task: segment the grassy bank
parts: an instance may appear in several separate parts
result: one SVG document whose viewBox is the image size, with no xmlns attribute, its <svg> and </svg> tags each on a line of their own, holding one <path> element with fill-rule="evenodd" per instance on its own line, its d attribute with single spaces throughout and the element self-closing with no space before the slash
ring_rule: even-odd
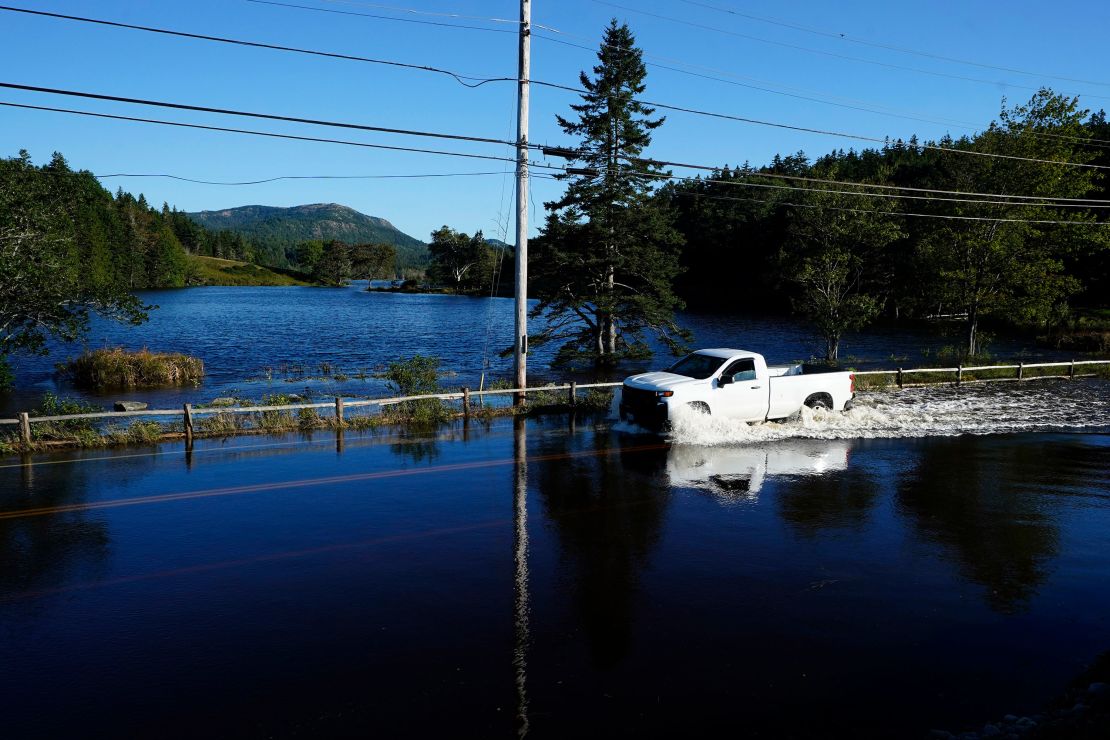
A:
<svg viewBox="0 0 1110 740">
<path fill-rule="evenodd" d="M 297 272 L 264 267 L 246 262 L 194 255 L 188 255 L 188 268 L 187 283 L 191 286 L 287 286 L 309 285 L 313 284 Z"/>
<path fill-rule="evenodd" d="M 131 388 L 197 385 L 204 378 L 204 364 L 200 359 L 179 353 L 153 353 L 146 349 L 131 353 L 121 348 L 103 348 L 86 352 L 80 356 L 59 366 L 59 371 L 79 387 L 90 388 Z"/>
</svg>

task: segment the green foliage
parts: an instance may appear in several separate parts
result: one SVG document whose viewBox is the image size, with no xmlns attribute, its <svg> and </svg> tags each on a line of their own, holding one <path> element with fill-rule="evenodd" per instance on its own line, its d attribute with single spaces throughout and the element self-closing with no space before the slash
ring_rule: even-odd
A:
<svg viewBox="0 0 1110 740">
<path fill-rule="evenodd" d="M 4 391 L 10 389 L 14 383 L 14 376 L 7 356 L 0 354 L 0 391 Z"/>
<path fill-rule="evenodd" d="M 322 252 L 312 271 L 313 279 L 320 284 L 332 287 L 342 287 L 353 277 L 352 247 L 343 241 L 331 240 L 323 244 Z"/>
<path fill-rule="evenodd" d="M 776 157 L 766 167 L 725 167 L 707 177 L 663 187 L 656 198 L 677 213 L 677 226 L 687 240 L 681 258 L 687 271 L 677 279 L 677 292 L 696 309 L 736 311 L 736 280 L 743 279 L 745 305 L 780 310 L 789 307 L 802 263 L 824 249 L 799 233 L 799 224 L 812 220 L 809 236 L 836 235 L 835 248 L 858 257 L 858 282 L 852 292 L 872 297 L 889 318 L 924 317 L 937 314 L 965 315 L 961 355 L 978 354 L 982 319 L 1044 329 L 1064 321 L 1069 301 L 1081 306 L 1106 305 L 1110 291 L 1110 232 L 1103 212 L 1038 203 L 1044 197 L 1102 199 L 1110 198 L 1110 179 L 1093 169 L 1068 166 L 1064 162 L 1110 166 L 1110 150 L 1087 145 L 1091 138 L 1110 140 L 1110 126 L 1103 111 L 1089 116 L 1073 99 L 1042 89 L 1026 105 L 1003 108 L 998 121 L 976 136 L 922 143 L 913 137 L 862 151 L 835 151 L 811 163 L 803 153 Z M 1012 196 L 999 203 L 964 202 L 959 193 L 995 193 Z M 871 183 L 885 189 L 833 185 L 823 180 Z M 898 191 L 891 187 L 953 191 L 958 194 Z M 979 154 L 1046 160 L 1040 163 Z M 956 154 L 943 149 L 967 150 L 976 154 Z M 906 218 L 902 214 L 924 214 L 925 218 Z M 1063 221 L 1064 225 L 1028 221 Z"/>
<path fill-rule="evenodd" d="M 31 425 L 33 438 L 39 440 L 76 442 L 81 446 L 98 446 L 92 441 L 99 437 L 94 428 L 92 420 L 86 419 L 71 419 L 56 421 L 35 423 Z M 63 416 L 103 412 L 105 409 L 80 400 L 61 397 L 48 391 L 43 397 L 38 407 L 29 413 L 34 417 Z"/>
<path fill-rule="evenodd" d="M 311 274 L 315 272 L 318 264 L 323 257 L 324 249 L 324 243 L 319 240 L 310 240 L 297 244 L 294 250 L 294 254 L 297 265 L 305 272 Z"/>
<path fill-rule="evenodd" d="M 390 243 L 364 243 L 353 245 L 352 250 L 352 258 L 354 277 L 371 280 L 376 279 L 392 279 L 396 273 L 397 265 L 397 249 Z"/>
<path fill-rule="evenodd" d="M 431 234 L 432 240 L 428 247 L 431 263 L 427 273 L 434 283 L 446 286 L 459 293 L 487 293 L 495 278 L 495 271 L 498 266 L 497 256 L 485 239 L 481 230 L 472 236 L 468 236 L 445 225 Z"/>
<path fill-rule="evenodd" d="M 665 172 L 640 156 L 664 118 L 651 118 L 655 110 L 633 99 L 644 92 L 645 67 L 631 31 L 614 20 L 606 29 L 592 78 L 583 71 L 579 82 L 585 89 L 581 103 L 570 106 L 578 119 L 556 118 L 567 135 L 578 137 L 577 161 L 583 174 L 566 175 L 569 185 L 562 199 L 546 204 L 549 214 L 540 238 L 535 242 L 530 267 L 540 301 L 532 315 L 545 317 L 547 328 L 533 339 L 533 344 L 561 341 L 556 364 L 589 361 L 598 365 L 650 354 L 645 338 L 650 332 L 677 354 L 691 335 L 676 325 L 673 313 L 684 305 L 671 289 L 674 278 L 681 272 L 678 256 L 683 237 L 673 227 L 674 215 L 664 202 L 651 197 L 654 185 Z"/>
<path fill-rule="evenodd" d="M 195 255 L 187 255 L 185 285 L 252 286 L 283 286 L 308 285 L 309 276 L 290 270 L 278 268 L 267 268 L 241 261 Z"/>
<path fill-rule="evenodd" d="M 241 414 L 220 412 L 215 414 L 207 415 L 200 418 L 197 425 L 203 433 L 215 436 L 225 436 L 235 434 L 247 428 L 247 419 L 245 414 Z"/>
<path fill-rule="evenodd" d="M 832 362 L 838 359 L 840 339 L 845 332 L 859 330 L 878 315 L 881 305 L 878 296 L 885 291 L 888 280 L 878 280 L 890 260 L 886 250 L 904 236 L 898 219 L 891 217 L 891 204 L 881 201 L 856 202 L 852 195 L 819 193 L 812 192 L 801 201 L 806 207 L 792 211 L 787 229 L 789 240 L 780 258 L 783 270 L 801 290 L 793 299 L 794 309 L 805 317 L 825 344 L 825 359 Z M 871 286 L 864 283 L 865 265 L 870 267 Z M 824 173 L 830 179 L 837 175 L 833 169 Z"/>
<path fill-rule="evenodd" d="M 58 153 L 44 168 L 35 167 L 25 151 L 17 158 L 0 160 L 0 355 L 6 356 L 17 350 L 42 351 L 48 335 L 71 341 L 87 333 L 90 314 L 97 313 L 131 323 L 145 321 L 144 307 L 128 292 L 136 272 L 145 274 L 145 262 L 139 257 L 123 259 L 124 267 L 117 267 L 121 243 L 125 254 L 143 249 L 139 231 L 124 218 L 128 215 L 141 215 L 137 204 L 115 202 L 90 173 L 74 173 Z"/>
<path fill-rule="evenodd" d="M 199 384 L 204 375 L 204 365 L 200 359 L 177 353 L 153 353 L 146 349 L 131 353 L 121 348 L 104 348 L 86 352 L 77 358 L 70 361 L 60 368 L 77 386 L 93 388 L 128 388 Z"/>
<path fill-rule="evenodd" d="M 993 208 L 992 220 L 939 222 L 920 237 L 920 247 L 934 276 L 934 291 L 941 302 L 967 313 L 964 354 L 976 355 L 979 347 L 978 324 L 982 317 L 996 315 L 1023 322 L 1047 324 L 1059 315 L 1064 299 L 1081 289 L 1078 281 L 1064 270 L 1066 256 L 1110 245 L 1105 227 L 1096 226 L 1093 214 L 1029 202 Z M 1088 163 L 1096 156 L 1081 143 L 1087 134 L 1082 122 L 1088 112 L 1079 110 L 1077 101 L 1042 89 L 1027 105 L 1002 110 L 999 121 L 973 140 L 957 144 L 970 151 L 1043 160 L 1038 162 L 982 157 L 953 157 L 943 161 L 941 169 L 949 182 L 962 190 L 1071 198 L 1086 198 L 1096 189 L 1097 173 L 1092 170 L 1047 163 L 1052 161 Z M 958 215 L 980 215 L 983 208 L 954 203 L 950 210 Z M 1036 221 L 1066 221 L 1090 227 L 1047 224 Z M 1047 129 L 1053 132 L 1052 138 L 1037 135 Z"/>
<path fill-rule="evenodd" d="M 440 391 L 438 380 L 440 360 L 436 357 L 416 355 L 411 358 L 390 363 L 385 371 L 376 376 L 388 380 L 391 391 L 403 396 L 434 394 Z M 421 399 L 383 407 L 383 416 L 391 422 L 410 421 L 420 424 L 431 424 L 445 421 L 450 415 L 442 401 L 438 399 Z"/>
</svg>

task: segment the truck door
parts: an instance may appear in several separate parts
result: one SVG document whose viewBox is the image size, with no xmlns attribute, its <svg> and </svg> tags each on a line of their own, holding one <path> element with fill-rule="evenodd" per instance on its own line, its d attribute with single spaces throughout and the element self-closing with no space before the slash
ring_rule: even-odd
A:
<svg viewBox="0 0 1110 740">
<path fill-rule="evenodd" d="M 713 414 L 746 421 L 762 421 L 766 417 L 769 396 L 766 379 L 757 379 L 754 358 L 737 359 L 728 365 L 716 382 L 710 405 Z"/>
</svg>

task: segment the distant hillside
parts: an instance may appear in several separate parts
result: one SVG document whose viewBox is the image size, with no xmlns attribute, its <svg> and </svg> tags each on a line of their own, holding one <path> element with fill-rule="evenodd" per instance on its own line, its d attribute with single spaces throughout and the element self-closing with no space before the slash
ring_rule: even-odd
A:
<svg viewBox="0 0 1110 740">
<path fill-rule="evenodd" d="M 367 215 L 348 207 L 336 204 L 312 204 L 287 208 L 253 205 L 215 211 L 204 211 L 187 214 L 197 223 L 209 229 L 234 231 L 263 247 L 274 247 L 288 250 L 303 241 L 336 239 L 351 243 L 382 242 L 392 244 L 398 251 L 398 268 L 414 267 L 421 268 L 428 264 L 427 246 L 421 241 L 402 232 L 385 219 Z"/>
</svg>

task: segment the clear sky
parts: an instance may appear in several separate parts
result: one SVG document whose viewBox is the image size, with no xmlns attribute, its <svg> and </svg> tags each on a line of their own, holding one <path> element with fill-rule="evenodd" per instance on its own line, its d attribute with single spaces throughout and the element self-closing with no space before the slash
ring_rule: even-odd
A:
<svg viewBox="0 0 1110 740">
<path fill-rule="evenodd" d="M 602 30 L 612 16 L 630 23 L 649 65 L 645 98 L 686 107 L 876 137 L 933 138 L 970 133 L 995 118 L 1005 95 L 1011 103 L 1025 102 L 1041 84 L 1075 95 L 1090 109 L 1110 108 L 1110 76 L 1105 55 L 1110 3 L 1093 0 L 923 3 L 713 0 L 533 0 L 533 22 L 543 25 L 533 43 L 533 79 L 569 85 L 596 61 L 592 52 L 540 37 L 547 36 L 596 50 Z M 515 85 L 496 81 L 471 90 L 440 74 L 211 43 L 0 11 L 0 75 L 1 81 L 297 116 L 508 139 L 515 134 Z M 157 27 L 441 67 L 480 77 L 515 76 L 517 43 L 514 24 L 406 12 L 402 9 L 516 20 L 519 6 L 514 0 L 282 0 L 332 13 L 234 0 L 7 0 L 16 6 Z M 253 180 L 286 175 L 388 175 L 511 172 L 512 164 L 254 137 L 0 108 L 0 137 L 6 157 L 25 147 L 40 164 L 58 149 L 74 166 L 100 173 L 168 173 L 201 180 Z M 113 178 L 103 182 L 191 211 L 254 204 L 284 206 L 335 201 L 388 220 L 421 240 L 441 224 L 500 238 L 507 224 L 511 242 L 511 173 L 420 179 L 297 180 L 246 186 L 199 185 L 165 179 Z M 673 112 L 656 135 L 650 157 L 706 164 L 766 163 L 776 152 L 817 155 L 860 142 Z M 0 100 L 216 125 L 512 157 L 509 147 L 440 141 L 71 99 L 0 89 Z M 555 125 L 554 114 L 568 114 L 573 94 L 536 87 L 532 96 L 531 141 L 570 145 Z M 533 182 L 533 233 L 543 217 L 543 203 L 563 187 L 548 179 Z M 375 18 L 366 15 L 481 26 L 487 31 Z M 706 5 L 774 19 L 773 23 L 721 12 Z M 979 62 L 977 67 L 937 57 Z"/>
</svg>

